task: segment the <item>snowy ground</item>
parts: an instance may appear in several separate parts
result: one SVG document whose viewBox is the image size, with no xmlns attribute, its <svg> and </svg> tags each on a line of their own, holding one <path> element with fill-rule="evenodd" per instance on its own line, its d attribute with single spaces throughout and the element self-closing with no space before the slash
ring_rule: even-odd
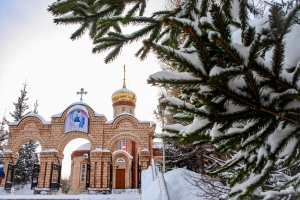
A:
<svg viewBox="0 0 300 200">
<path fill-rule="evenodd" d="M 85 194 L 77 195 L 68 195 L 64 194 L 50 195 L 34 195 L 32 190 L 30 189 L 30 185 L 25 185 L 23 189 L 18 190 L 14 189 L 12 194 L 6 194 L 6 193 L 3 187 L 0 187 L 0 200 L 13 199 L 66 199 L 89 200 L 151 200 L 159 200 L 163 199 L 160 193 L 161 189 L 157 178 L 154 182 L 152 174 L 150 167 L 148 170 L 144 170 L 142 174 L 142 195 L 136 194 L 120 194 L 98 195 L 89 195 Z M 196 188 L 187 181 L 185 180 L 183 170 L 185 169 L 175 169 L 165 174 L 166 187 L 168 188 L 169 200 L 201 200 L 202 198 L 194 194 L 199 194 L 199 189 Z"/>
</svg>

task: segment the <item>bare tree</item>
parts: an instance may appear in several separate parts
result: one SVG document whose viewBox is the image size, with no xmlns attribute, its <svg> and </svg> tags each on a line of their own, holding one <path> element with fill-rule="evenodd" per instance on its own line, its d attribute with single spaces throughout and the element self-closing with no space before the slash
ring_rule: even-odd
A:
<svg viewBox="0 0 300 200">
<path fill-rule="evenodd" d="M 171 9 L 177 6 L 181 3 L 182 0 L 167 0 L 165 4 L 167 9 Z"/>
<path fill-rule="evenodd" d="M 70 176 L 64 175 L 61 179 L 61 187 L 62 193 L 63 193 L 67 194 L 69 190 L 70 186 Z"/>
<path fill-rule="evenodd" d="M 188 170 L 184 170 L 183 173 L 186 180 L 197 188 L 197 192 L 195 195 L 200 197 L 203 199 L 216 200 L 220 199 L 221 196 L 228 193 L 229 191 L 229 187 L 224 180 L 223 180 L 219 177 L 217 177 L 213 178 L 203 174 L 193 173 L 194 172 Z"/>
</svg>

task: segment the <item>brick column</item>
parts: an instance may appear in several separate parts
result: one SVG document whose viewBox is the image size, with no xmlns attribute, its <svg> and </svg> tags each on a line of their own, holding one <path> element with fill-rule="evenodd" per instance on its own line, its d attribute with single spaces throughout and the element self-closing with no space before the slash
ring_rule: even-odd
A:
<svg viewBox="0 0 300 200">
<path fill-rule="evenodd" d="M 91 152 L 90 155 L 90 188 L 99 189 L 100 187 L 100 182 L 101 164 L 101 156 L 100 152 Z"/>
<path fill-rule="evenodd" d="M 150 153 L 150 151 L 141 151 L 140 153 L 140 157 L 141 171 L 148 169 L 149 165 Z"/>
<path fill-rule="evenodd" d="M 103 152 L 102 159 L 103 167 L 102 165 L 103 169 L 102 167 L 103 172 L 102 179 L 102 188 L 104 188 L 105 189 L 110 187 L 110 183 L 109 185 L 110 179 L 110 164 L 109 164 L 111 160 L 110 161 L 110 157 L 111 153 L 109 152 L 110 153 L 106 152 Z"/>
<path fill-rule="evenodd" d="M 8 164 L 13 164 L 15 165 L 19 157 L 19 156 L 16 152 L 12 152 L 12 151 L 10 152 L 4 152 L 3 157 L 4 166 L 3 171 L 4 169 L 5 177 L 9 176 L 7 174 Z M 0 187 L 4 187 L 6 178 L 4 178 L 1 182 Z"/>
<path fill-rule="evenodd" d="M 63 154 L 56 152 L 49 152 L 44 151 L 40 152 L 40 171 L 39 175 L 38 188 L 50 188 L 50 184 L 51 168 L 52 163 L 60 164 L 60 165 L 62 164 Z"/>
<path fill-rule="evenodd" d="M 100 189 L 104 189 L 109 188 L 109 182 L 110 174 L 106 172 L 109 172 L 109 165 L 111 153 L 109 152 L 102 152 L 98 151 L 96 152 L 91 152 L 90 155 L 90 164 L 91 168 L 90 175 L 90 188 Z"/>
</svg>

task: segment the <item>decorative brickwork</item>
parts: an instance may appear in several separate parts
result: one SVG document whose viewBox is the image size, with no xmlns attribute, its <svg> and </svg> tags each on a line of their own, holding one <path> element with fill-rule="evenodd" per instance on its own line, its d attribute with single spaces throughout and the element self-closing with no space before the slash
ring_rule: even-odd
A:
<svg viewBox="0 0 300 200">
<path fill-rule="evenodd" d="M 94 145 L 95 141 L 92 137 L 92 136 L 83 132 L 77 131 L 73 131 L 75 132 L 70 132 L 66 134 L 62 134 L 59 139 L 58 142 L 58 144 L 55 149 L 56 149 L 61 152 L 63 152 L 64 149 L 67 144 L 74 139 L 81 138 L 88 140 L 91 145 L 92 150 L 96 145 L 95 144 Z"/>
<path fill-rule="evenodd" d="M 117 143 L 118 141 L 123 140 L 132 140 L 136 142 L 137 142 L 138 148 L 141 149 L 142 149 L 143 145 L 142 147 L 143 143 L 142 140 L 137 136 L 129 132 L 130 133 L 121 133 L 116 135 L 109 139 L 108 144 L 107 142 L 107 146 L 104 147 L 107 149 L 113 149 L 113 145 Z"/>
<path fill-rule="evenodd" d="M 71 105 L 60 114 L 52 116 L 51 122 L 45 122 L 41 116 L 32 114 L 24 117 L 20 122 L 9 124 L 9 130 L 11 134 L 9 137 L 7 147 L 4 153 L 4 161 L 5 163 L 4 170 L 6 170 L 9 163 L 15 164 L 18 158 L 18 150 L 24 143 L 33 140 L 38 141 L 43 149 L 40 153 L 40 170 L 38 188 L 49 188 L 50 186 L 52 163 L 61 165 L 64 157 L 63 152 L 66 145 L 75 138 L 82 138 L 88 140 L 90 144 L 90 149 L 79 152 L 75 151 L 72 155 L 71 174 L 72 178 L 70 192 L 75 193 L 86 191 L 86 181 L 89 177 L 89 183 L 88 187 L 94 190 L 98 190 L 117 187 L 116 181 L 120 179 L 116 173 L 118 168 L 119 172 L 124 169 L 124 188 L 136 188 L 138 185 L 138 165 L 140 165 L 142 170 L 147 169 L 152 157 L 152 141 L 151 137 L 155 129 L 155 124 L 145 121 L 141 122 L 131 114 L 127 113 L 123 113 L 118 116 L 112 121 L 108 122 L 104 115 L 100 115 L 94 112 L 87 104 L 80 102 Z M 65 133 L 65 126 L 66 118 L 71 111 L 75 109 L 81 108 L 87 113 L 88 133 L 78 130 Z M 124 149 L 120 150 L 119 140 L 126 141 Z M 90 171 L 88 178 L 87 175 L 87 168 L 88 164 Z M 83 157 L 84 152 L 88 154 L 88 159 Z M 5 181 L 2 181 L 1 186 L 4 186 Z M 83 163 L 87 165 L 82 169 Z"/>
</svg>

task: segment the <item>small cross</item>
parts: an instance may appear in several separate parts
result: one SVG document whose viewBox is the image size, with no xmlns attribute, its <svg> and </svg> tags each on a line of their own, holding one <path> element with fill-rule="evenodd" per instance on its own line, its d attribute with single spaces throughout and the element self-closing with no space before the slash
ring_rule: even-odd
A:
<svg viewBox="0 0 300 200">
<path fill-rule="evenodd" d="M 76 93 L 81 95 L 80 101 L 82 102 L 83 101 L 82 96 L 83 94 L 87 94 L 86 90 L 85 92 L 83 88 L 82 87 L 80 92 L 78 92 Z"/>
</svg>

